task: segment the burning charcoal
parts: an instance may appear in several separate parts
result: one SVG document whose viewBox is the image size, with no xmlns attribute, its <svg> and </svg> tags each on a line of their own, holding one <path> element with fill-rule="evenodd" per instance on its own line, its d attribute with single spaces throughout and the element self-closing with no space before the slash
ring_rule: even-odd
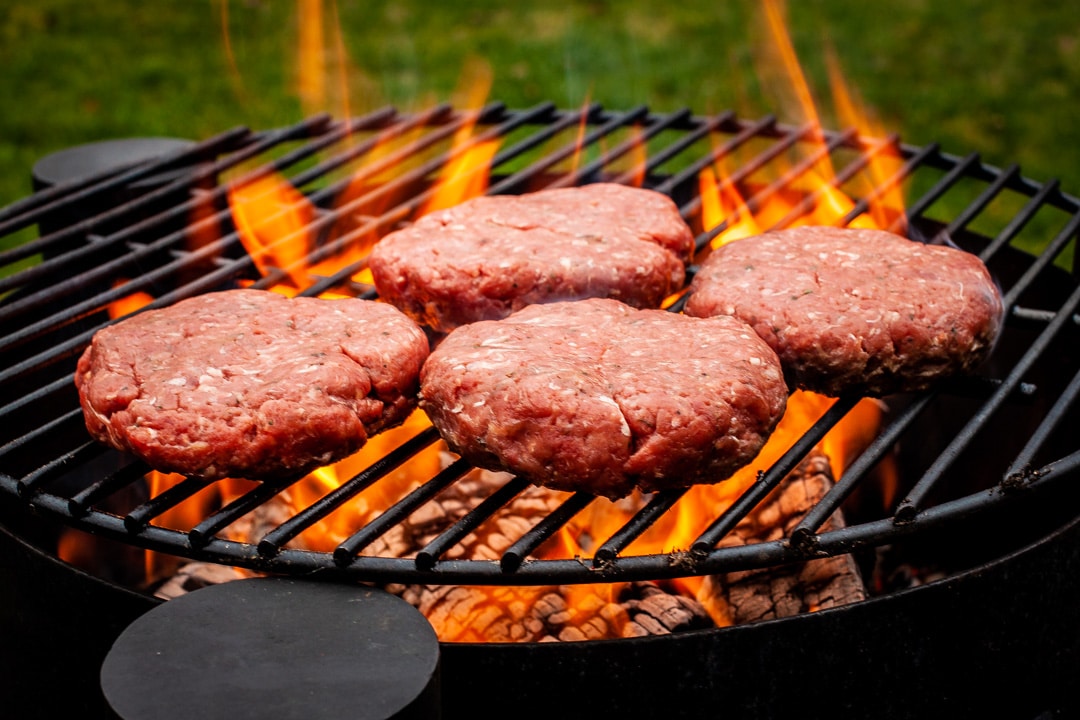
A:
<svg viewBox="0 0 1080 720">
<path fill-rule="evenodd" d="M 847 555 L 810 560 L 806 562 L 706 577 L 704 593 L 726 598 L 731 621 L 738 624 L 789 616 L 850 603 L 865 599 L 866 591 L 854 559 Z M 821 499 L 833 484 L 831 467 L 825 455 L 815 452 L 806 459 L 751 513 L 721 542 L 721 546 L 738 545 L 775 539 L 785 536 L 799 523 L 806 512 Z M 844 526 L 839 511 L 823 526 L 825 530 Z"/>
<path fill-rule="evenodd" d="M 169 600 L 201 588 L 222 583 L 254 576 L 254 573 L 238 568 L 202 562 L 191 562 L 184 565 L 170 578 L 155 591 L 154 595 L 159 598 Z"/>
<path fill-rule="evenodd" d="M 686 630 L 712 627 L 713 623 L 705 609 L 696 601 L 681 595 L 672 594 L 651 583 L 636 583 L 642 598 L 626 602 L 631 620 L 623 636 L 659 635 Z"/>
<path fill-rule="evenodd" d="M 227 529 L 228 536 L 241 541 L 256 542 L 268 533 L 292 517 L 295 513 L 289 492 L 285 491 L 266 502 L 260 505 L 253 511 L 242 517 Z"/>
<path fill-rule="evenodd" d="M 394 584 L 385 588 L 419 609 L 430 621 L 443 641 L 560 642 L 663 634 L 785 616 L 853 602 L 864 597 L 863 586 L 850 558 L 843 556 L 778 568 L 737 572 L 706 578 L 699 600 L 671 591 L 657 583 L 641 582 L 621 586 L 474 587 Z M 507 474 L 478 470 L 469 474 L 379 538 L 364 551 L 382 556 L 410 557 L 459 520 L 482 500 L 511 479 Z M 809 457 L 722 541 L 722 545 L 744 544 L 783 537 L 832 485 L 829 461 L 817 452 Z M 446 552 L 445 558 L 498 560 L 509 545 L 565 501 L 566 494 L 535 486 L 526 489 Z M 252 533 L 258 538 L 291 516 L 287 492 L 232 526 L 231 532 Z M 223 574 L 202 572 L 195 562 L 168 584 L 169 592 L 181 592 L 193 582 L 214 583 L 235 578 Z M 843 521 L 837 514 L 826 527 L 838 526 Z"/>
<path fill-rule="evenodd" d="M 408 586 L 401 589 L 400 596 L 421 611 L 437 630 L 444 641 L 532 642 L 539 641 L 547 634 L 548 624 L 545 618 L 566 608 L 565 602 L 549 588 L 484 588 L 453 586 Z"/>
</svg>

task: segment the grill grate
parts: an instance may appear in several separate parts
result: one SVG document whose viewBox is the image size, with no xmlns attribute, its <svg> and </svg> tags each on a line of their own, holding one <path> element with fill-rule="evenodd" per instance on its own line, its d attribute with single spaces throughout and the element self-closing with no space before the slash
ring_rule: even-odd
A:
<svg viewBox="0 0 1080 720">
<path fill-rule="evenodd" d="M 277 573 L 314 573 L 360 580 L 427 583 L 538 584 L 657 579 L 740 570 L 883 546 L 996 508 L 1018 513 L 1021 499 L 1076 475 L 1080 453 L 1065 435 L 1080 387 L 1077 347 L 1080 295 L 1074 264 L 1080 201 L 1060 191 L 1056 182 L 1040 184 L 1023 177 L 1018 167 L 994 168 L 975 155 L 960 158 L 929 146 L 779 123 L 772 117 L 746 121 L 733 114 L 652 113 L 646 106 L 616 113 L 597 106 L 562 111 L 547 103 L 520 111 L 493 105 L 472 112 L 441 106 L 414 115 L 387 108 L 343 122 L 322 115 L 268 133 L 235 129 L 162 158 L 43 190 L 0 211 L 0 236 L 14 236 L 83 202 L 100 202 L 100 212 L 0 253 L 0 293 L 0 489 L 28 509 L 130 544 L 180 556 Z M 289 489 L 290 483 L 261 484 L 181 531 L 154 521 L 207 486 L 193 479 L 146 498 L 145 465 L 88 439 L 71 378 L 76 359 L 96 330 L 111 322 L 109 305 L 141 291 L 152 295 L 149 309 L 241 283 L 269 289 L 304 268 L 259 268 L 242 246 L 227 205 L 227 186 L 282 172 L 317 210 L 304 232 L 315 237 L 303 266 L 329 260 L 410 220 L 432 196 L 443 167 L 487 140 L 497 142 L 488 193 L 511 193 L 598 181 L 641 183 L 671 196 L 697 234 L 698 252 L 741 219 L 732 215 L 707 228 L 697 179 L 708 167 L 729 167 L 719 186 L 737 189 L 753 212 L 775 196 L 798 195 L 789 212 L 772 224 L 785 227 L 841 189 L 855 202 L 836 224 L 848 224 L 891 189 L 903 186 L 912 200 L 889 228 L 978 252 L 1002 284 L 1007 308 L 1006 331 L 984 375 L 898 401 L 885 428 L 786 539 L 724 548 L 719 543 L 860 400 L 842 397 L 682 553 L 624 555 L 633 540 L 677 506 L 685 491 L 659 492 L 610 537 L 599 539 L 593 558 L 535 560 L 531 553 L 597 499 L 576 493 L 510 544 L 498 560 L 449 560 L 448 551 L 528 486 L 512 478 L 411 559 L 363 554 L 370 545 L 473 468 L 454 461 L 326 553 L 296 548 L 289 541 L 439 441 L 434 429 L 426 428 L 248 544 L 221 534 L 240 518 Z M 929 445 L 900 501 L 877 517 L 821 533 L 826 520 L 871 479 L 878 463 L 904 445 Z M 374 289 L 359 280 L 363 259 L 308 277 L 303 296 L 334 292 L 374 298 Z M 991 463 L 972 463 L 991 428 L 1023 427 Z M 133 199 L 109 205 L 109 193 L 179 167 L 184 172 Z M 948 407 L 956 427 L 947 437 L 926 439 L 927 419 Z M 804 193 L 799 184 L 828 162 L 837 168 L 827 183 Z M 891 174 L 878 178 L 873 161 L 885 153 L 899 158 Z M 114 509 L 120 496 L 141 498 L 124 510 Z"/>
</svg>

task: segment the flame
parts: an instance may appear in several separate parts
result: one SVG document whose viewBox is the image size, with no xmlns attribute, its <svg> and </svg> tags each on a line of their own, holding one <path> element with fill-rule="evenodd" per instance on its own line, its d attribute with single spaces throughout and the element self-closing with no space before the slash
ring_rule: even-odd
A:
<svg viewBox="0 0 1080 720">
<path fill-rule="evenodd" d="M 608 163 L 612 174 L 616 176 L 620 182 L 636 187 L 643 187 L 646 181 L 648 152 L 648 139 L 645 131 L 640 123 L 635 123 L 627 128 L 626 152 Z"/>
<path fill-rule="evenodd" d="M 187 532 L 206 517 L 207 509 L 221 506 L 254 487 L 255 483 L 244 480 L 227 479 L 216 483 L 209 483 L 193 495 L 154 518 L 154 524 L 160 526 Z M 144 574 L 148 585 L 175 572 L 177 561 L 175 557 L 148 550 L 144 554 Z M 167 473 L 153 470 L 145 477 L 151 497 L 155 497 L 186 480 L 185 476 L 175 473 Z"/>
<path fill-rule="evenodd" d="M 807 167 L 772 193 L 775 181 L 793 174 L 798 158 L 769 166 L 772 176 L 756 180 L 734 180 L 725 163 L 719 161 L 701 170 L 698 180 L 702 229 L 714 233 L 709 246 L 714 249 L 776 228 L 821 225 L 890 229 L 903 214 L 902 189 L 893 184 L 866 197 L 868 212 L 855 214 L 858 203 L 845 191 L 832 166 L 818 112 L 785 26 L 781 4 L 770 0 L 763 4 L 783 80 L 781 87 L 790 91 L 796 106 L 793 114 L 810 124 L 809 140 L 797 146 Z M 720 485 L 694 487 L 680 503 L 675 525 L 665 536 L 642 536 L 627 552 L 663 552 L 690 544 L 704 528 L 690 508 L 709 507 L 706 517 L 715 517 L 755 480 L 758 472 L 772 464 L 831 406 L 833 400 L 812 393 L 796 392 L 791 396 L 785 416 L 755 462 Z M 875 438 L 882 424 L 882 407 L 876 400 L 862 399 L 824 438 L 819 448 L 828 456 L 834 477 L 839 479 L 854 458 Z M 844 83 L 834 56 L 830 56 L 829 70 L 839 115 L 862 136 L 881 137 L 881 128 L 872 124 Z M 868 161 L 869 188 L 880 188 L 899 171 L 901 160 L 893 148 L 884 145 Z M 725 605 L 700 597 L 718 625 L 726 621 Z M 886 466 L 882 471 L 886 499 L 895 491 L 895 472 Z M 702 583 L 697 577 L 679 581 L 691 595 L 699 595 Z"/>
<path fill-rule="evenodd" d="M 318 522 L 299 536 L 296 542 L 308 549 L 329 552 L 358 528 L 368 523 L 423 481 L 432 477 L 441 469 L 442 460 L 438 447 L 431 447 L 413 455 L 408 461 L 359 494 L 339 510 Z M 357 453 L 331 465 L 318 469 L 301 480 L 292 490 L 292 502 L 296 508 L 307 507 L 394 450 L 419 432 L 431 425 L 423 411 L 415 410 L 403 424 L 372 437 Z"/>
<path fill-rule="evenodd" d="M 311 203 L 285 179 L 273 172 L 249 181 L 232 185 L 228 193 L 229 203 L 238 234 L 245 248 L 261 273 L 266 275 L 276 268 L 287 271 L 290 286 L 297 289 L 307 286 L 305 262 L 311 243 L 309 226 L 315 217 L 315 210 Z"/>
<path fill-rule="evenodd" d="M 469 147 L 448 163 L 441 180 L 420 214 L 425 214 L 456 205 L 466 200 L 483 195 L 487 190 L 489 179 L 488 169 L 499 146 L 498 141 L 490 140 L 480 142 Z"/>
<path fill-rule="evenodd" d="M 853 227 L 891 229 L 903 215 L 903 190 L 891 180 L 903 164 L 896 148 L 884 143 L 868 154 L 867 173 L 856 177 L 873 190 L 865 199 L 869 211 L 848 219 L 858 205 L 843 189 L 826 148 L 819 111 L 787 30 L 782 2 L 768 0 L 763 6 L 776 64 L 768 66 L 763 74 L 779 75 L 780 81 L 773 86 L 789 93 L 789 113 L 812 127 L 807 140 L 796 147 L 810 165 L 780 190 L 765 196 L 752 195 L 746 200 L 721 163 L 706 168 L 699 174 L 702 229 L 716 232 L 710 247 L 717 248 L 728 242 L 783 226 L 834 225 L 848 224 Z M 882 137 L 882 128 L 870 120 L 845 82 L 834 54 L 828 52 L 827 61 L 837 114 L 863 137 Z M 770 164 L 774 176 L 755 183 L 741 182 L 744 191 L 760 192 L 769 183 L 791 172 L 795 165 Z M 810 205 L 806 211 L 794 217 L 792 212 L 804 202 Z"/>
<path fill-rule="evenodd" d="M 246 99 L 240 71 L 232 45 L 229 29 L 229 13 L 228 8 L 229 0 L 218 0 L 220 4 L 220 21 L 222 32 L 223 47 L 229 72 L 230 81 L 238 97 Z"/>
<path fill-rule="evenodd" d="M 493 78 L 490 65 L 473 58 L 466 66 L 461 82 L 463 88 L 457 92 L 464 109 L 473 117 L 456 132 L 452 141 L 451 158 L 444 168 L 430 195 L 417 214 L 422 215 L 459 204 L 464 201 L 484 194 L 488 187 L 492 161 L 500 145 L 500 141 L 495 139 L 476 142 L 473 138 L 476 123 L 481 108 L 488 98 Z"/>
<path fill-rule="evenodd" d="M 729 242 L 762 233 L 762 229 L 735 186 L 726 178 L 722 167 L 707 167 L 699 174 L 699 195 L 701 199 L 703 224 L 707 228 L 715 228 L 723 222 L 727 223 L 726 228 L 715 236 L 711 242 L 711 247 L 716 248 Z M 718 179 L 718 174 L 724 179 L 722 183 Z"/>
<path fill-rule="evenodd" d="M 155 299 L 149 294 L 142 291 L 137 291 L 122 297 L 114 301 L 108 305 L 107 311 L 111 319 L 118 319 L 133 313 L 151 303 Z M 114 289 L 123 287 L 128 281 L 124 279 L 117 279 L 113 284 Z"/>
<path fill-rule="evenodd" d="M 767 48 L 774 50 L 779 59 L 781 79 L 774 84 L 770 83 L 770 87 L 792 93 L 795 101 L 793 107 L 791 102 L 786 103 L 792 111 L 800 113 L 803 122 L 810 122 L 816 127 L 822 127 L 810 87 L 801 66 L 787 27 L 784 4 L 778 0 L 765 0 L 762 5 L 765 15 L 767 27 L 773 41 Z M 764 74 L 770 74 L 767 68 Z"/>
<path fill-rule="evenodd" d="M 587 133 L 589 112 L 588 108 L 591 101 L 590 97 L 587 95 L 581 106 L 580 115 L 580 119 L 577 127 L 574 145 L 575 149 L 571 158 L 570 165 L 567 174 L 571 176 L 576 176 L 582 161 L 585 145 L 585 141 Z"/>
<path fill-rule="evenodd" d="M 871 218 L 867 220 L 867 226 L 887 229 L 906 221 L 903 189 L 900 185 L 891 181 L 903 167 L 903 160 L 895 146 L 888 146 L 883 150 L 873 155 L 869 164 L 869 172 L 872 179 L 872 187 L 880 194 L 869 206 Z M 844 124 L 858 128 L 870 137 L 884 138 L 886 133 L 881 124 L 873 119 L 863 103 L 859 101 L 844 79 L 834 52 L 825 53 L 832 91 L 838 114 Z M 898 231 L 903 232 L 907 229 L 901 225 Z"/>
<path fill-rule="evenodd" d="M 323 110 L 326 104 L 327 91 L 325 39 L 322 0 L 297 0 L 297 10 L 299 19 L 298 46 L 297 52 L 299 68 L 297 90 L 304 111 L 309 114 Z"/>
<path fill-rule="evenodd" d="M 364 73 L 351 63 L 345 47 L 336 1 L 332 0 L 324 4 L 323 0 L 296 0 L 297 34 L 297 63 L 296 94 L 306 115 L 326 111 L 344 118 L 352 116 L 353 95 L 350 91 L 352 86 L 362 85 L 367 94 L 371 85 Z M 361 103 L 366 107 L 375 103 Z"/>
</svg>

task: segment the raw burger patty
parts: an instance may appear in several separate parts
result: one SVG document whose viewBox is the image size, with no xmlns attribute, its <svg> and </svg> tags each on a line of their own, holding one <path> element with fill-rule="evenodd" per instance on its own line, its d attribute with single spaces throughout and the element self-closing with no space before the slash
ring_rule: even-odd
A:
<svg viewBox="0 0 1080 720">
<path fill-rule="evenodd" d="M 397 306 L 413 318 L 441 332 L 478 320 L 502 318 L 532 303 L 600 297 L 614 298 L 636 307 L 658 307 L 664 298 L 682 288 L 693 249 L 693 235 L 670 198 L 654 191 L 613 184 L 593 184 L 580 187 L 542 191 L 526 195 L 479 197 L 451 208 L 426 215 L 411 226 L 386 236 L 377 244 L 368 261 L 380 297 Z"/>
<path fill-rule="evenodd" d="M 697 319 L 660 310 L 638 310 L 608 298 L 529 306 L 503 320 L 478 322 L 453 331 L 435 349 L 421 372 L 421 405 L 450 447 L 477 466 L 513 472 L 537 484 L 561 490 L 584 491 L 617 499 L 637 488 L 648 491 L 722 481 L 755 457 L 786 407 L 787 390 L 776 355 L 742 322 L 732 318 Z"/>
<path fill-rule="evenodd" d="M 429 351 L 427 338 L 415 323 L 391 306 L 366 300 L 289 299 L 273 292 L 237 290 L 198 296 L 164 309 L 144 312 L 98 332 L 79 361 L 75 377 L 88 430 L 93 437 L 123 451 L 129 451 L 157 469 L 212 479 L 235 477 L 266 479 L 302 473 L 345 457 L 360 448 L 370 435 L 401 422 L 415 405 L 419 370 Z"/>
<path fill-rule="evenodd" d="M 976 256 L 954 248 L 925 245 L 879 230 L 802 227 L 739 240 L 713 251 L 692 282 L 685 313 L 697 316 L 733 315 L 747 322 L 777 352 L 791 385 L 835 396 L 849 391 L 873 396 L 924 389 L 940 378 L 971 371 L 989 354 L 1002 322 L 1002 299 L 985 266 Z"/>
</svg>

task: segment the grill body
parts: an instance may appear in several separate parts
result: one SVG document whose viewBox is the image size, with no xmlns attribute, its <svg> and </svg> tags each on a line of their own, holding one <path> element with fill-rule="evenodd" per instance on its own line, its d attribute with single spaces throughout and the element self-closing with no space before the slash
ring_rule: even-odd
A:
<svg viewBox="0 0 1080 720">
<path fill-rule="evenodd" d="M 580 643 L 441 644 L 441 706 L 444 717 L 499 718 L 513 708 L 520 717 L 583 716 L 698 717 L 702 707 L 721 708 L 739 718 L 768 718 L 796 714 L 810 718 L 836 717 L 836 713 L 887 718 L 921 718 L 949 712 L 1014 718 L 1067 717 L 1078 710 L 1072 686 L 1080 661 L 1080 620 L 1074 610 L 1080 594 L 1080 521 L 1073 520 L 1014 551 L 942 581 L 845 607 L 768 622 L 660 637 Z M 0 528 L 0 629 L 7 640 L 0 659 L 12 698 L 21 698 L 30 718 L 113 717 L 98 684 L 99 671 L 113 642 L 130 623 L 162 602 L 77 571 L 15 533 Z"/>
<path fill-rule="evenodd" d="M 793 709 L 854 708 L 883 699 L 897 717 L 915 716 L 936 706 L 1000 708 L 991 689 L 1022 677 L 1039 689 L 1013 706 L 1022 714 L 1061 706 L 1060 680 L 1078 667 L 1077 629 L 1066 608 L 1076 599 L 1075 478 L 1080 457 L 1073 435 L 1080 380 L 1075 249 L 1080 203 L 1050 183 L 1031 182 L 1016 167 L 994 168 L 979 160 L 884 138 L 719 115 L 588 108 L 565 112 L 546 104 L 521 111 L 494 105 L 472 113 L 441 106 L 417 115 L 386 109 L 340 122 L 320 115 L 288 128 L 254 133 L 242 128 L 132 164 L 64 181 L 0 211 L 0 235 L 16 235 L 38 225 L 40 235 L 3 252 L 0 311 L 0 507 L 4 515 L 10 618 L 36 605 L 87 646 L 92 665 L 115 629 L 154 606 L 155 600 L 71 570 L 50 555 L 59 527 L 73 526 L 115 543 L 117 555 L 149 548 L 175 557 L 343 582 L 535 585 L 651 580 L 779 566 L 816 557 L 852 553 L 864 562 L 895 547 L 951 577 L 853 606 L 784 620 L 662 638 L 548 646 L 444 645 L 444 705 L 449 709 L 496 707 L 506 698 L 492 688 L 516 688 L 532 708 L 565 711 L 571 701 L 637 715 L 730 702 L 752 717 Z M 982 376 L 912 397 L 894 398 L 884 431 L 787 538 L 732 548 L 719 542 L 859 399 L 843 398 L 680 556 L 624 554 L 627 543 L 680 499 L 662 494 L 603 544 L 596 558 L 538 561 L 530 553 L 593 499 L 580 493 L 512 544 L 499 561 L 450 559 L 446 551 L 523 487 L 513 479 L 476 516 L 451 528 L 413 559 L 366 554 L 363 549 L 438 488 L 453 483 L 470 468 L 451 465 L 374 522 L 325 552 L 296 548 L 291 541 L 438 439 L 425 428 L 361 472 L 248 543 L 227 538 L 229 525 L 277 492 L 264 486 L 182 529 L 159 519 L 203 486 L 191 480 L 153 494 L 143 479 L 149 468 L 88 440 L 70 377 L 77 357 L 118 301 L 148 292 L 151 307 L 241 284 L 270 289 L 297 269 L 260 263 L 242 247 L 227 202 L 228 185 L 280 173 L 312 203 L 306 274 L 302 294 L 375 295 L 360 278 L 365 258 L 322 265 L 416 217 L 453 164 L 486 142 L 497 142 L 487 193 L 510 193 L 597 181 L 639 183 L 670 195 L 697 235 L 700 255 L 741 217 L 777 197 L 792 197 L 791 211 L 774 225 L 784 227 L 841 192 L 851 203 L 832 217 L 836 225 L 849 224 L 894 188 L 905 186 L 910 200 L 904 213 L 884 214 L 888 229 L 980 253 L 1002 285 L 1008 314 L 1001 342 Z M 881 461 L 894 454 L 903 472 L 896 503 L 838 529 L 820 529 L 837 508 L 851 509 Z M 708 220 L 700 177 L 719 170 L 720 191 L 737 190 L 746 203 L 717 222 Z M 56 659 L 53 651 L 34 653 L 38 631 L 23 632 L 23 647 L 4 661 L 36 678 Z M 828 161 L 836 170 L 826 183 L 808 190 L 803 182 Z M 885 154 L 894 158 L 884 176 L 872 161 Z M 83 583 L 77 597 L 71 604 L 68 583 Z M 20 271 L 13 268 L 36 255 L 42 260 Z M 564 684 L 591 692 L 551 692 Z M 508 667 L 526 681 L 506 681 Z"/>
</svg>

